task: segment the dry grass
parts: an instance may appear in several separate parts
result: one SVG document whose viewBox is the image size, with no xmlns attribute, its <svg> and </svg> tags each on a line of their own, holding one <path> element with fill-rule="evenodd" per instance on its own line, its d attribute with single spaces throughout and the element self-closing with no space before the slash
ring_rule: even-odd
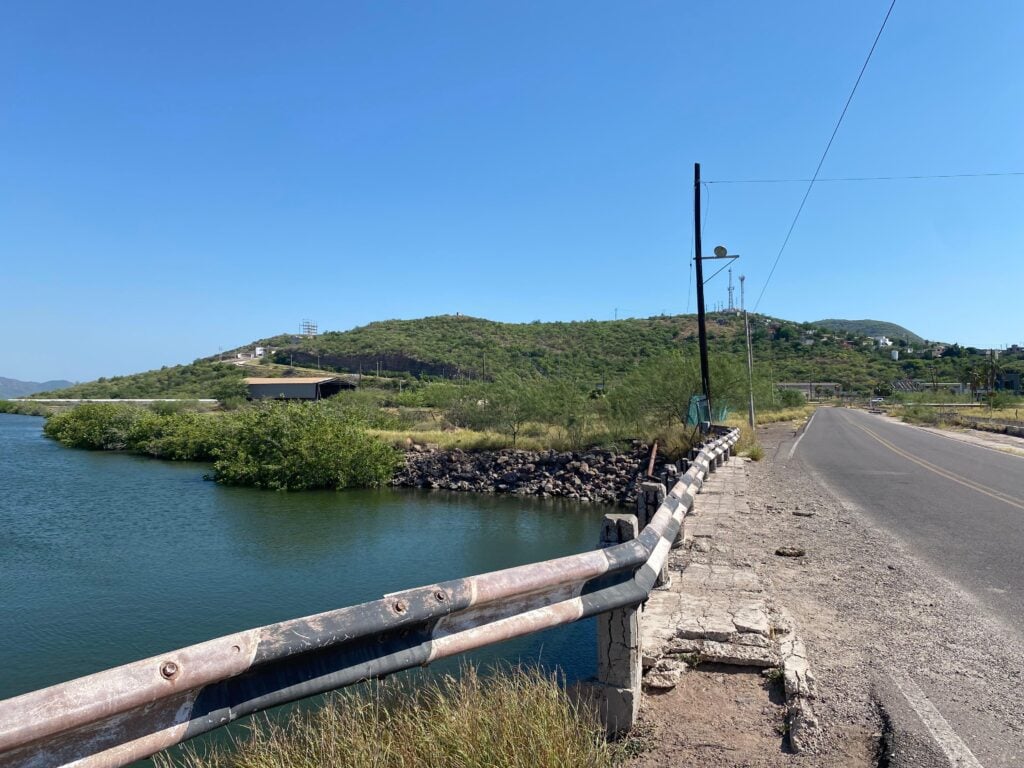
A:
<svg viewBox="0 0 1024 768">
<path fill-rule="evenodd" d="M 991 409 L 985 408 L 963 409 L 960 415 L 964 417 L 968 417 L 973 416 L 986 418 L 1005 419 L 1015 421 L 1024 420 L 1024 407 L 1019 406 L 1015 407 L 997 408 Z"/>
<path fill-rule="evenodd" d="M 435 447 L 444 450 L 459 449 L 470 452 L 513 448 L 510 435 L 493 431 L 478 431 L 464 428 L 443 430 L 437 428 L 437 419 L 431 416 L 431 420 L 423 419 L 403 430 L 368 430 L 374 435 L 388 443 L 403 449 L 413 443 Z M 574 449 L 564 430 L 545 424 L 531 423 L 525 425 L 515 444 L 518 449 L 536 451 L 550 450 L 567 451 Z M 674 459 L 684 456 L 689 449 L 695 434 L 694 428 L 679 424 L 642 437 L 647 443 L 657 439 L 660 453 Z M 807 405 L 757 414 L 758 425 L 784 421 L 804 422 L 817 406 Z M 747 456 L 758 442 L 747 425 L 747 416 L 742 413 L 734 413 L 725 421 L 726 425 L 740 428 L 742 437 L 736 450 Z M 596 420 L 586 437 L 585 446 L 600 445 L 609 446 L 623 441 L 612 438 L 604 424 Z"/>
<path fill-rule="evenodd" d="M 409 430 L 369 430 L 370 433 L 399 448 L 404 448 L 412 443 L 433 446 L 443 450 L 460 449 L 466 451 L 498 450 L 513 447 L 511 437 L 501 433 L 489 431 L 477 431 L 466 429 L 442 430 L 435 429 L 429 430 L 407 429 Z M 549 439 L 529 436 L 519 436 L 515 448 L 527 450 L 544 450 L 554 447 Z"/>
<path fill-rule="evenodd" d="M 616 748 L 606 742 L 603 729 L 591 713 L 573 705 L 556 679 L 534 669 L 513 669 L 486 676 L 467 666 L 458 679 L 447 676 L 419 687 L 409 683 L 375 683 L 331 695 L 320 709 L 297 711 L 282 723 L 263 718 L 252 724 L 247 733 L 228 748 L 215 748 L 203 753 L 187 748 L 183 761 L 177 763 L 165 754 L 155 758 L 158 768 L 173 768 L 185 765 L 195 768 L 308 768 L 323 766 L 359 768 L 492 768 L 563 767 L 610 768 L 616 760 Z"/>
<path fill-rule="evenodd" d="M 726 425 L 740 429 L 740 438 L 735 449 L 737 454 L 747 456 L 755 461 L 759 461 L 765 454 L 754 432 L 749 426 L 747 414 L 736 413 L 729 416 L 726 420 Z M 770 423 L 791 422 L 797 425 L 807 421 L 817 406 L 809 404 L 804 406 L 783 409 L 756 414 L 756 421 L 759 427 Z"/>
</svg>

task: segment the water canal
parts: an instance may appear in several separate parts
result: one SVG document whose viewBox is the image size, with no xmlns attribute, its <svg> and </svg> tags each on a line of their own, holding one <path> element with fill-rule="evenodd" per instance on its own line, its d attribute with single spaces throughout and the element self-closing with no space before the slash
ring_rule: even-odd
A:
<svg viewBox="0 0 1024 768">
<path fill-rule="evenodd" d="M 205 465 L 168 463 L 139 457 L 67 449 L 41 436 L 41 418 L 0 414 L 0 699 L 238 630 L 374 599 L 388 592 L 586 550 L 595 546 L 603 509 L 540 499 L 394 490 L 284 493 L 222 487 L 203 479 Z M 564 669 L 570 680 L 594 673 L 594 627 L 589 620 L 486 649 L 473 657 L 477 662 L 533 660 Z"/>
</svg>

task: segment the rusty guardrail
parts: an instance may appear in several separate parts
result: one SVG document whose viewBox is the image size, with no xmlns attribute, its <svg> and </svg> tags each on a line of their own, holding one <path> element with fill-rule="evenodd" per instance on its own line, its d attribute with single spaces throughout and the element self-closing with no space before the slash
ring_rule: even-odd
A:
<svg viewBox="0 0 1024 768">
<path fill-rule="evenodd" d="M 374 601 L 243 631 L 0 701 L 0 766 L 57 766 L 71 763 L 86 768 L 122 766 L 259 711 L 478 648 L 645 601 L 706 473 L 731 453 L 739 431 L 715 428 L 716 438 L 703 447 L 636 540 L 602 549 L 393 593 Z"/>
</svg>

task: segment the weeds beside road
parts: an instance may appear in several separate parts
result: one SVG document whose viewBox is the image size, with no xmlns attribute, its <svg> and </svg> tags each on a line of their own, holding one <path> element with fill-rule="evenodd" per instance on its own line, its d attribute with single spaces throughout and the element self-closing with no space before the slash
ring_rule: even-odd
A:
<svg viewBox="0 0 1024 768">
<path fill-rule="evenodd" d="M 286 720 L 256 719 L 247 733 L 230 747 L 205 751 L 186 747 L 182 760 L 163 755 L 156 757 L 157 768 L 284 768 L 304 766 L 330 766 L 338 768 L 569 768 L 612 768 L 620 750 L 605 741 L 604 730 L 592 712 L 572 704 L 559 680 L 535 669 L 519 668 L 484 675 L 467 666 L 458 677 L 366 684 L 328 696 L 322 707 L 298 710 Z"/>
</svg>

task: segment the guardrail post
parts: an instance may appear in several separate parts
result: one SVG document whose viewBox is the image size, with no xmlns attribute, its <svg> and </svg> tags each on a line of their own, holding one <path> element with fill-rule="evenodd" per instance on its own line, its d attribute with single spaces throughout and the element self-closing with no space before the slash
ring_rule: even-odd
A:
<svg viewBox="0 0 1024 768">
<path fill-rule="evenodd" d="M 608 734 L 613 736 L 627 732 L 633 725 L 639 713 L 641 689 L 640 605 L 635 605 L 609 611 L 597 616 L 598 676 L 599 710 Z M 602 548 L 636 539 L 640 529 L 636 515 L 620 514 L 606 514 L 603 519 L 600 544 Z"/>
</svg>

